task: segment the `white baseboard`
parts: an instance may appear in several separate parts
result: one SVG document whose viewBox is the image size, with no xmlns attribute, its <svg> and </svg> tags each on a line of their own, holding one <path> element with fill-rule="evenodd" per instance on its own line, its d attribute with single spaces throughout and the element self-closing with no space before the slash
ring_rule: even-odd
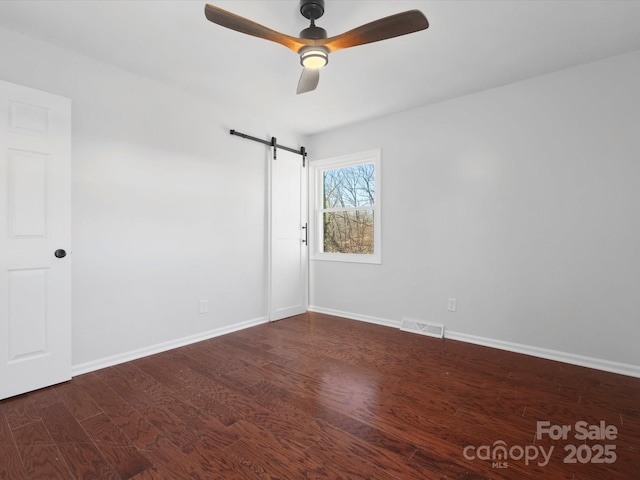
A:
<svg viewBox="0 0 640 480">
<path fill-rule="evenodd" d="M 88 362 L 72 366 L 72 376 L 76 376 L 112 366 L 144 357 L 202 341 L 269 322 L 268 317 L 261 317 L 259 318 L 250 320 L 189 336 L 157 344 Z"/>
<path fill-rule="evenodd" d="M 640 366 L 615 362 L 606 360 L 537 347 L 498 340 L 457 332 L 445 331 L 445 338 L 489 347 L 533 356 L 589 368 L 640 378 Z"/>
<path fill-rule="evenodd" d="M 444 336 L 447 339 L 455 340 L 528 355 L 599 370 L 640 378 L 640 366 L 615 362 L 553 350 L 483 337 L 457 332 L 449 331 L 445 329 Z M 309 306 L 308 310 L 315 312 L 357 320 L 400 329 L 401 321 L 396 321 L 314 306 Z"/>
<path fill-rule="evenodd" d="M 370 316 L 357 314 L 346 312 L 310 305 L 307 309 L 308 311 L 341 317 L 365 322 L 395 328 L 400 328 L 401 322 Z"/>
</svg>

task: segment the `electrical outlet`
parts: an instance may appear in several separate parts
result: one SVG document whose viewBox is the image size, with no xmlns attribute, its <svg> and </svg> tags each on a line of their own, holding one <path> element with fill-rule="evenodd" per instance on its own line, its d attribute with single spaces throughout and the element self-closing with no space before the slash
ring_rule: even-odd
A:
<svg viewBox="0 0 640 480">
<path fill-rule="evenodd" d="M 208 312 L 208 300 L 200 300 L 199 305 L 199 312 L 200 314 L 204 314 Z"/>
<path fill-rule="evenodd" d="M 448 300 L 447 307 L 448 311 L 455 312 L 457 308 L 457 300 L 454 298 L 448 298 Z"/>
</svg>

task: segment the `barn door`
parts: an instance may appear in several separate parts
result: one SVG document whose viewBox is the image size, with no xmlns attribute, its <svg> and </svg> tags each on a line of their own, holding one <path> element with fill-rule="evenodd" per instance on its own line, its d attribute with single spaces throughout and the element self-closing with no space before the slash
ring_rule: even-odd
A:
<svg viewBox="0 0 640 480">
<path fill-rule="evenodd" d="M 273 321 L 306 312 L 308 297 L 307 196 L 307 173 L 300 155 L 279 149 L 277 153 L 277 159 L 270 160 L 270 183 L 269 260 L 269 319 Z"/>
<path fill-rule="evenodd" d="M 6 82 L 0 80 L 0 399 L 12 396 L 67 380 L 71 377 L 71 276 L 69 252 L 70 244 L 70 135 L 71 107 L 68 99 Z"/>
</svg>

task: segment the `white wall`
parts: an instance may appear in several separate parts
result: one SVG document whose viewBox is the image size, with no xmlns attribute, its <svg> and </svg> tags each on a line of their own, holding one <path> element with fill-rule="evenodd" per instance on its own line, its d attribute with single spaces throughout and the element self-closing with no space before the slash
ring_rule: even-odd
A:
<svg viewBox="0 0 640 480">
<path fill-rule="evenodd" d="M 280 143 L 296 146 L 302 141 L 296 134 L 250 114 L 222 108 L 163 85 L 0 28 L 0 79 L 70 97 L 73 102 L 72 161 L 73 363 L 77 372 L 124 358 L 132 352 L 145 352 L 165 342 L 171 343 L 266 320 L 267 311 L 266 284 L 266 146 L 229 135 L 230 127 L 265 139 L 277 134 Z M 201 316 L 198 312 L 200 298 L 209 300 L 209 313 Z"/>
<path fill-rule="evenodd" d="M 459 337 L 513 346 L 531 346 L 533 351 L 563 353 L 593 359 L 601 366 L 610 362 L 625 364 L 640 375 L 640 89 L 640 51 L 442 103 L 310 137 L 307 143 L 312 161 L 379 147 L 382 151 L 383 213 L 382 266 L 314 261 L 311 266 L 311 307 L 394 325 L 404 316 L 442 323 Z M 457 297 L 458 312 L 447 312 L 447 297 Z"/>
</svg>

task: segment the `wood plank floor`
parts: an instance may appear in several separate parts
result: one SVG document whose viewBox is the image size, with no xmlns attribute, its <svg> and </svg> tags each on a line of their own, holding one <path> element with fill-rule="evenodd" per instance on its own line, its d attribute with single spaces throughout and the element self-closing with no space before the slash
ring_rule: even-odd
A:
<svg viewBox="0 0 640 480">
<path fill-rule="evenodd" d="M 640 380 L 449 340 L 435 339 L 356 321 L 309 313 L 83 375 L 69 382 L 0 402 L 0 479 L 36 479 L 452 479 L 640 479 Z M 537 439 L 537 422 L 549 422 L 548 427 Z M 570 427 L 565 439 L 552 437 L 566 425 Z M 582 438 L 585 429 L 593 438 Z"/>
</svg>

